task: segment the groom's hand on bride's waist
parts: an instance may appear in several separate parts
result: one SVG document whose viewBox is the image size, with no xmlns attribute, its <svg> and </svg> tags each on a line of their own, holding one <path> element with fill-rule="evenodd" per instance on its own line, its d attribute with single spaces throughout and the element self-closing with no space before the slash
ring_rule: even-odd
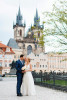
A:
<svg viewBox="0 0 67 100">
<path fill-rule="evenodd" d="M 23 73 L 27 72 L 25 71 L 25 70 L 21 72 Z"/>
</svg>

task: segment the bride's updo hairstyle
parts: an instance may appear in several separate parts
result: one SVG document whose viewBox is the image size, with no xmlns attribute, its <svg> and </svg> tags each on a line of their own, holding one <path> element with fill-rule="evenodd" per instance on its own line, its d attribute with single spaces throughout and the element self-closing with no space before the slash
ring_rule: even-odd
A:
<svg viewBox="0 0 67 100">
<path fill-rule="evenodd" d="M 30 62 L 30 58 L 28 58 L 29 63 Z"/>
</svg>

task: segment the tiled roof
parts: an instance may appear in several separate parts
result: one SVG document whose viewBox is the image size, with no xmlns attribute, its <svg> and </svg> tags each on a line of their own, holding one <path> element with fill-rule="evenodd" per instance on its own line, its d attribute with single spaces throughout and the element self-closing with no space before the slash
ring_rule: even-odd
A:
<svg viewBox="0 0 67 100">
<path fill-rule="evenodd" d="M 8 48 L 6 47 L 10 48 L 8 46 L 1 43 L 0 44 L 0 48 Z"/>
<path fill-rule="evenodd" d="M 5 52 L 7 54 L 14 54 L 14 52 L 11 47 L 8 46 L 1 43 L 0 44 L 0 49 L 2 49 L 4 53 Z M 6 52 L 6 48 L 10 48 L 10 51 L 8 52 Z"/>
<path fill-rule="evenodd" d="M 13 39 L 11 37 L 7 45 L 8 46 L 15 49 L 19 49 L 18 45 L 16 41 Z"/>
</svg>

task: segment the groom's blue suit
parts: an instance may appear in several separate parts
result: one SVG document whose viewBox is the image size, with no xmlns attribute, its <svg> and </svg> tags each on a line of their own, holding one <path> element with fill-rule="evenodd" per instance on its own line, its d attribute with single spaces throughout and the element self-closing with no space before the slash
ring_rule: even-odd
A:
<svg viewBox="0 0 67 100">
<path fill-rule="evenodd" d="M 17 62 L 16 60 L 16 67 L 17 73 L 16 71 L 17 77 L 17 94 L 20 94 L 21 93 L 20 90 L 22 82 L 23 74 L 21 68 L 24 66 L 25 62 L 23 59 L 22 63 L 19 59 Z"/>
</svg>

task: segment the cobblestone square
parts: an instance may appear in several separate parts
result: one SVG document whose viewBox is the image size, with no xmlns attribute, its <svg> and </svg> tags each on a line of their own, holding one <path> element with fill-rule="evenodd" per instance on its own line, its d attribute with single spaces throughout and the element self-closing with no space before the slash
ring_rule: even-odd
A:
<svg viewBox="0 0 67 100">
<path fill-rule="evenodd" d="M 0 81 L 0 100 L 67 100 L 67 93 L 55 90 L 50 89 L 48 88 L 37 86 L 35 86 L 37 94 L 36 96 L 29 96 L 17 97 L 16 94 L 16 78 L 3 78 L 3 81 Z"/>
</svg>

